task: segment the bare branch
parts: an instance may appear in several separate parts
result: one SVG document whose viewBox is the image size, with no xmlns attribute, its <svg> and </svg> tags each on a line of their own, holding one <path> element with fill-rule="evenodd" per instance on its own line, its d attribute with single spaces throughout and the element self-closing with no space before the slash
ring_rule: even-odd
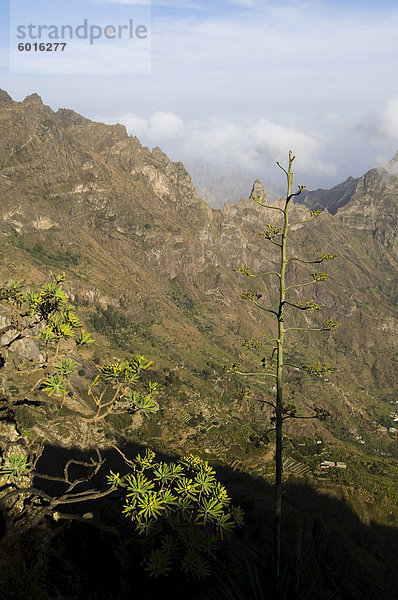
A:
<svg viewBox="0 0 398 600">
<path fill-rule="evenodd" d="M 301 259 L 297 257 L 292 257 L 287 260 L 287 263 L 294 261 L 300 262 L 306 264 L 315 264 L 323 262 L 322 260 L 307 260 Z"/>
<path fill-rule="evenodd" d="M 50 502 L 53 498 L 44 492 L 32 486 L 24 488 L 18 488 L 11 490 L 5 494 L 2 498 L 3 503 L 10 499 L 14 497 L 23 496 L 29 494 L 35 496 L 40 497 Z"/>
<path fill-rule="evenodd" d="M 278 314 L 275 310 L 264 307 L 257 303 L 258 302 L 252 301 L 254 305 L 261 309 L 262 310 L 269 313 L 273 314 L 277 316 Z"/>
<path fill-rule="evenodd" d="M 263 437 L 267 436 L 270 433 L 276 431 L 276 427 L 274 427 L 267 430 L 267 431 L 263 433 Z"/>
<path fill-rule="evenodd" d="M 272 272 L 267 272 L 259 274 L 259 276 L 272 274 L 276 275 L 280 278 L 281 277 L 280 273 L 275 271 L 270 271 Z"/>
<path fill-rule="evenodd" d="M 266 404 L 270 406 L 274 409 L 276 410 L 276 405 L 273 403 L 272 402 L 261 399 L 259 401 L 264 404 Z"/>
<path fill-rule="evenodd" d="M 309 218 L 304 220 L 292 222 L 289 225 L 289 227 L 297 224 L 301 224 L 309 222 L 316 218 L 317 217 L 313 216 Z"/>
<path fill-rule="evenodd" d="M 66 482 L 64 477 L 51 476 L 46 474 L 39 473 L 35 471 L 31 471 L 31 474 L 36 478 L 44 479 L 46 480 L 59 482 L 64 483 L 69 483 L 67 482 Z"/>
<path fill-rule="evenodd" d="M 320 310 L 320 306 L 316 303 L 312 301 L 308 300 L 306 300 L 306 306 L 301 303 L 293 303 L 286 301 L 283 303 L 301 310 Z"/>
<path fill-rule="evenodd" d="M 258 303 L 258 300 L 262 298 L 262 294 L 261 294 L 254 292 L 245 292 L 241 294 L 241 299 L 250 301 L 254 304 L 259 308 L 269 313 L 271 313 L 277 316 L 278 313 L 275 310 L 264 307 Z"/>
<path fill-rule="evenodd" d="M 249 275 L 254 278 L 272 274 L 276 275 L 280 278 L 281 276 L 279 272 L 273 271 L 269 271 L 271 272 L 266 272 L 260 273 L 256 275 Z"/>
<path fill-rule="evenodd" d="M 289 175 L 287 171 L 279 162 L 278 160 L 276 163 L 281 170 L 283 170 L 287 177 Z"/>
<path fill-rule="evenodd" d="M 115 535 L 116 537 L 120 537 L 120 532 L 116 528 L 111 526 L 107 526 L 101 523 L 96 521 L 92 518 L 87 517 L 76 514 L 67 514 L 57 513 L 57 520 L 76 521 L 91 525 L 96 528 L 111 534 Z"/>
<path fill-rule="evenodd" d="M 334 254 L 330 254 L 324 253 L 315 259 L 311 260 L 307 260 L 296 257 L 288 258 L 287 263 L 294 261 L 300 262 L 304 264 L 319 264 L 329 260 L 332 260 L 338 256 Z"/>
<path fill-rule="evenodd" d="M 97 490 L 87 490 L 87 491 L 69 495 L 65 495 L 61 497 L 54 500 L 55 505 L 62 504 L 66 504 L 82 502 L 102 498 L 106 496 L 115 491 L 115 488 L 111 488 L 101 492 Z"/>
<path fill-rule="evenodd" d="M 285 212 L 282 208 L 270 205 L 265 204 L 260 201 L 256 196 L 252 196 L 252 199 L 258 204 L 266 208 L 267 208 L 280 211 L 284 213 Z"/>
<path fill-rule="evenodd" d="M 281 244 L 280 244 L 276 242 L 272 239 L 268 238 L 263 238 L 266 239 L 267 239 L 267 241 L 271 242 L 271 243 L 280 248 L 282 247 Z"/>
<path fill-rule="evenodd" d="M 315 280 L 301 284 L 294 285 L 286 287 L 286 291 L 290 289 L 295 289 L 303 287 L 308 285 L 312 285 L 318 282 Z"/>
<path fill-rule="evenodd" d="M 287 202 L 289 202 L 290 201 L 292 197 L 299 196 L 305 188 L 305 185 L 300 185 L 298 186 L 298 190 L 296 193 L 292 193 L 286 198 Z M 290 224 L 295 224 L 293 223 L 292 223 Z"/>
<path fill-rule="evenodd" d="M 281 418 L 284 421 L 288 419 L 319 419 L 319 415 L 316 414 L 311 416 L 303 416 L 295 415 L 291 414 L 293 415 L 287 415 Z"/>
<path fill-rule="evenodd" d="M 134 462 L 129 460 L 125 455 L 117 446 L 113 445 L 110 446 L 112 447 L 121 455 L 123 459 L 129 466 L 133 466 L 134 464 Z"/>
</svg>

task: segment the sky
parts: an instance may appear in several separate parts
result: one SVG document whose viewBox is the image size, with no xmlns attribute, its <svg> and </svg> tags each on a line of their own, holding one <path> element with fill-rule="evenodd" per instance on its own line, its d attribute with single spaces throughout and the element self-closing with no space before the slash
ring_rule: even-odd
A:
<svg viewBox="0 0 398 600">
<path fill-rule="evenodd" d="M 0 0 L 0 85 L 17 101 L 36 91 L 52 109 L 70 108 L 91 119 L 112 123 L 120 122 L 147 147 L 159 146 L 174 160 L 180 160 L 188 166 L 198 161 L 222 175 L 232 170 L 277 181 L 281 175 L 274 162 L 285 161 L 291 148 L 296 155 L 296 176 L 310 188 L 328 188 L 351 176 L 359 176 L 372 167 L 388 162 L 398 149 L 398 7 L 396 0 L 372 2 L 365 0 L 155 0 L 151 3 L 146 0 L 29 0 L 30 10 L 44 19 L 47 8 L 53 19 L 66 15 L 74 24 L 88 17 L 99 23 L 115 19 L 115 23 L 134 17 L 137 23 L 151 12 L 146 45 L 97 41 L 91 49 L 96 52 L 94 62 L 82 67 L 84 47 L 71 44 L 66 72 L 57 72 L 62 60 L 54 55 L 35 58 L 48 65 L 38 71 L 31 68 L 32 55 L 16 53 L 15 31 L 10 26 L 10 14 L 26 14 L 26 0 Z M 18 62 L 9 67 L 10 44 Z"/>
</svg>

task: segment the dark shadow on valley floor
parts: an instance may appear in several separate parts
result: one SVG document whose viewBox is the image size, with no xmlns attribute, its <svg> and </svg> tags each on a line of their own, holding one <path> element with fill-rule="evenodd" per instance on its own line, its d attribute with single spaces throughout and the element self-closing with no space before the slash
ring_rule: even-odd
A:
<svg viewBox="0 0 398 600">
<path fill-rule="evenodd" d="M 132 522 L 122 514 L 122 495 L 118 492 L 100 500 L 62 507 L 63 512 L 74 514 L 93 513 L 96 526 L 79 521 L 58 522 L 46 517 L 46 526 L 26 535 L 24 544 L 18 549 L 25 568 L 37 578 L 39 587 L 47 591 L 50 598 L 61 600 L 135 600 L 165 600 L 169 598 L 199 600 L 223 598 L 214 575 L 205 582 L 191 582 L 180 572 L 174 572 L 168 577 L 156 580 L 147 576 L 142 566 L 143 554 L 155 541 L 136 535 Z M 314 589 L 308 599 L 321 600 L 332 598 L 339 600 L 396 600 L 398 587 L 397 559 L 398 555 L 398 529 L 373 523 L 365 525 L 345 502 L 319 493 L 313 488 L 297 481 L 284 485 L 283 534 L 283 557 L 287 568 L 284 577 L 289 588 L 287 600 L 296 600 L 305 590 Z M 247 514 L 245 528 L 231 535 L 224 541 L 214 570 L 222 581 L 239 590 L 245 600 L 254 600 L 245 563 L 245 556 L 252 567 L 256 566 L 267 600 L 273 599 L 270 591 L 273 488 L 262 479 L 224 467 L 217 468 L 218 477 L 227 487 L 235 504 L 240 504 Z M 37 465 L 37 471 L 54 476 L 62 476 L 65 463 L 70 459 L 87 460 L 96 453 L 47 445 Z M 129 471 L 117 451 L 111 448 L 100 451 L 106 460 L 90 486 L 106 490 L 106 476 L 110 470 L 123 474 Z M 57 495 L 63 492 L 65 484 L 37 479 L 33 483 L 48 493 Z M 129 445 L 121 447 L 128 459 L 145 450 L 142 446 Z M 23 598 L 10 590 L 9 600 Z M 157 454 L 159 459 L 172 460 L 178 458 Z M 77 466 L 73 475 L 80 476 Z"/>
</svg>

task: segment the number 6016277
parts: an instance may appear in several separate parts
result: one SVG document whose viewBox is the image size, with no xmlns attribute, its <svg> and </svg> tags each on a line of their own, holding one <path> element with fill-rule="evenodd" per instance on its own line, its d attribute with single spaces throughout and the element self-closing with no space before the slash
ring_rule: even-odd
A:
<svg viewBox="0 0 398 600">
<path fill-rule="evenodd" d="M 24 43 L 18 43 L 18 51 L 25 51 L 29 52 L 31 51 L 50 52 L 59 51 L 63 52 L 67 44 L 63 42 L 64 43 L 56 42 L 35 42 L 33 43 L 28 42 Z"/>
</svg>

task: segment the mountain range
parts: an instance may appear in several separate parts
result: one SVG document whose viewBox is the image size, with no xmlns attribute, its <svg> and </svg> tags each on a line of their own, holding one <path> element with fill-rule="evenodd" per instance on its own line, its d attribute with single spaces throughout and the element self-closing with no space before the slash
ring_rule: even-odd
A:
<svg viewBox="0 0 398 600">
<path fill-rule="evenodd" d="M 152 360 L 164 390 L 159 421 L 146 423 L 138 433 L 129 422 L 125 423 L 127 434 L 175 455 L 195 451 L 214 461 L 266 479 L 272 472 L 272 443 L 263 438 L 270 416 L 260 398 L 273 398 L 273 384 L 226 373 L 224 366 L 238 361 L 245 367 L 261 366 L 262 354 L 241 344 L 246 340 L 270 338 L 275 328 L 272 319 L 241 298 L 243 292 L 256 291 L 272 306 L 278 285 L 272 276 L 265 282 L 240 276 L 232 269 L 247 265 L 255 272 L 272 271 L 278 255 L 260 235 L 278 212 L 255 203 L 247 189 L 247 197 L 216 210 L 199 197 L 182 162 L 172 162 L 159 148 L 147 149 L 121 125 L 95 123 L 68 109 L 51 110 L 36 93 L 17 103 L 3 90 L 0 94 L 0 233 L 1 239 L 0 280 L 22 279 L 33 288 L 48 280 L 50 272 L 66 272 L 66 290 L 95 339 L 94 362 L 125 353 L 141 353 Z M 328 421 L 291 421 L 286 430 L 286 477 L 303 477 L 319 492 L 343 498 L 363 521 L 398 526 L 398 438 L 392 415 L 398 403 L 395 388 L 397 373 L 398 153 L 390 163 L 328 189 L 302 193 L 292 207 L 292 220 L 304 221 L 310 210 L 323 210 L 318 219 L 293 226 L 289 243 L 291 255 L 309 260 L 323 253 L 334 253 L 338 257 L 325 266 L 331 279 L 314 287 L 311 292 L 292 292 L 295 301 L 313 300 L 323 308 L 321 316 L 291 316 L 292 326 L 317 326 L 327 318 L 342 322 L 337 332 L 308 333 L 292 332 L 287 351 L 292 365 L 288 395 L 303 415 L 315 405 L 330 412 Z M 44 419 L 32 425 L 33 408 L 21 417 L 54 444 L 80 446 L 78 417 L 68 420 L 68 432 L 50 430 Z M 303 365 L 319 360 L 329 362 L 337 372 L 314 380 L 304 374 Z M 310 269 L 295 261 L 287 272 L 292 285 L 307 280 Z M 347 464 L 344 477 L 332 468 L 327 475 L 318 468 L 323 459 Z M 256 181 L 251 194 L 268 196 L 260 181 Z M 3 377 L 3 394 L 9 388 Z"/>
</svg>

